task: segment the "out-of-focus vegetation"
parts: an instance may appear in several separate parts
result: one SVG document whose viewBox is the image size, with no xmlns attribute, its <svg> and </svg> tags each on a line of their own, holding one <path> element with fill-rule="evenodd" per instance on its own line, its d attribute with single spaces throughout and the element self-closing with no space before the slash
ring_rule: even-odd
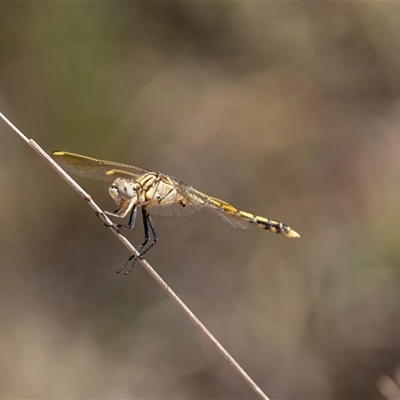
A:
<svg viewBox="0 0 400 400">
<path fill-rule="evenodd" d="M 59 149 L 127 163 L 173 175 L 202 191 L 224 199 L 242 209 L 284 221 L 301 234 L 301 239 L 293 240 L 256 229 L 239 233 L 205 212 L 186 219 L 155 219 L 160 240 L 147 259 L 272 399 L 383 399 L 378 389 L 383 375 L 396 379 L 400 358 L 400 5 L 392 3 L 87 3 L 0 3 L 0 110 L 49 151 Z M 138 264 L 128 278 L 114 273 L 129 255 L 102 225 L 85 203 L 4 124 L 0 123 L 0 255 L 0 398 L 39 398 L 248 399 L 255 395 Z M 97 182 L 80 181 L 105 209 L 115 209 L 104 187 Z M 139 244 L 143 234 L 140 222 L 129 238 Z"/>
</svg>

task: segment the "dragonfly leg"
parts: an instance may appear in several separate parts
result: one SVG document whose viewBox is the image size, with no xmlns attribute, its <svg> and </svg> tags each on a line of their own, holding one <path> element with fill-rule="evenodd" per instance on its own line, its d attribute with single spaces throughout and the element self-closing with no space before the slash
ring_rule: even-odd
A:
<svg viewBox="0 0 400 400">
<path fill-rule="evenodd" d="M 143 207 L 142 211 L 144 228 L 145 232 L 145 240 L 137 249 L 139 252 L 141 257 L 142 256 L 146 253 L 155 245 L 158 240 L 158 235 L 153 222 L 150 216 L 147 212 Z M 150 237 L 149 232 L 149 226 L 151 231 L 153 239 L 152 243 L 149 245 L 143 250 L 142 250 L 146 245 L 148 242 Z"/>
<path fill-rule="evenodd" d="M 138 251 L 141 257 L 146 253 L 155 245 L 158 240 L 158 236 L 153 222 L 150 216 L 147 212 L 145 208 L 142 208 L 143 225 L 144 225 L 145 240 L 141 245 L 137 247 L 137 251 Z M 134 266 L 138 258 L 133 254 L 127 261 L 119 272 L 120 272 L 126 267 L 129 262 L 133 261 L 128 271 L 123 274 L 127 275 L 130 273 Z M 150 238 L 150 235 L 149 226 L 150 228 L 153 240 L 146 248 L 146 246 Z"/>
<path fill-rule="evenodd" d="M 137 209 L 136 205 L 134 205 L 130 214 L 129 220 L 127 225 L 116 224 L 118 228 L 131 229 L 134 227 L 135 222 L 137 213 Z"/>
<path fill-rule="evenodd" d="M 145 209 L 142 209 L 143 221 L 145 235 L 145 239 L 143 243 L 136 248 L 140 255 L 141 256 L 140 250 L 146 245 L 150 237 L 149 232 L 147 220 L 143 211 Z M 123 267 L 116 271 L 118 273 L 122 272 L 128 264 L 132 261 L 132 263 L 128 271 L 123 274 L 127 275 L 130 273 L 134 266 L 138 258 L 134 255 L 131 255 L 123 266 Z"/>
<path fill-rule="evenodd" d="M 119 227 L 115 224 L 113 222 L 112 224 L 104 223 L 104 226 L 108 227 L 108 228 L 113 226 L 115 227 Z M 101 212 L 95 211 L 95 214 L 98 218 L 101 214 Z"/>
</svg>

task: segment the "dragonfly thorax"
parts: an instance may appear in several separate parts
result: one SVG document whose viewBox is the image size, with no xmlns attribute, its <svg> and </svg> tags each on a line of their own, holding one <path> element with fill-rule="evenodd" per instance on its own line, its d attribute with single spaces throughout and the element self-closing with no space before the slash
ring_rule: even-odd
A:
<svg viewBox="0 0 400 400">
<path fill-rule="evenodd" d="M 137 189 L 134 183 L 127 179 L 123 178 L 117 178 L 112 184 L 109 189 L 109 193 L 111 197 L 118 205 L 122 205 L 124 202 L 129 201 L 135 203 L 137 200 Z"/>
</svg>

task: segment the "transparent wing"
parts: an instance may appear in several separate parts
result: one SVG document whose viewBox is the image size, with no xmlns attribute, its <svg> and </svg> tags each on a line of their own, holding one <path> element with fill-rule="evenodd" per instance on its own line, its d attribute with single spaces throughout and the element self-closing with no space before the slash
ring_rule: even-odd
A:
<svg viewBox="0 0 400 400">
<path fill-rule="evenodd" d="M 250 228 L 250 221 L 244 217 L 238 209 L 224 201 L 207 195 L 191 187 L 180 181 L 175 179 L 178 185 L 178 190 L 180 193 L 188 202 L 192 206 L 196 209 L 200 209 L 202 208 L 217 215 L 221 220 L 233 228 L 244 230 Z"/>
<path fill-rule="evenodd" d="M 228 203 L 219 199 L 214 198 L 210 196 L 207 196 L 207 202 L 203 208 L 219 216 L 221 220 L 233 228 L 236 229 L 247 230 L 250 226 L 250 221 L 243 216 L 240 211 Z"/>
<path fill-rule="evenodd" d="M 192 215 L 194 212 L 194 208 L 189 205 L 183 206 L 180 202 L 177 202 L 164 205 L 154 205 L 146 207 L 150 214 L 165 217 L 186 217 Z"/>
<path fill-rule="evenodd" d="M 85 177 L 111 182 L 115 180 L 118 177 L 123 177 L 129 179 L 137 180 L 137 179 L 150 171 L 125 164 L 115 162 L 100 160 L 72 153 L 61 151 L 54 151 L 53 156 L 56 161 L 69 172 Z"/>
</svg>

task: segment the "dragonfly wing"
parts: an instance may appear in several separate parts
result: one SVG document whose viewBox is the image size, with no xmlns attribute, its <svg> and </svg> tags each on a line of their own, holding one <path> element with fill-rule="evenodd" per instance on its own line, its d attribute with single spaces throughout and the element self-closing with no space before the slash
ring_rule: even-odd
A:
<svg viewBox="0 0 400 400">
<path fill-rule="evenodd" d="M 241 217 L 234 216 L 224 213 L 217 211 L 212 211 L 219 216 L 223 222 L 224 222 L 233 228 L 239 230 L 246 230 L 250 228 L 250 223 Z"/>
<path fill-rule="evenodd" d="M 174 202 L 174 203 L 155 205 L 150 206 L 146 207 L 150 214 L 165 217 L 186 217 L 191 215 L 194 213 L 194 209 L 188 204 L 184 205 L 178 202 Z"/>
<path fill-rule="evenodd" d="M 72 153 L 61 151 L 54 151 L 53 156 L 57 162 L 69 172 L 85 177 L 111 182 L 113 181 L 118 177 L 124 177 L 128 179 L 136 180 L 140 177 L 149 172 L 147 170 L 125 164 L 115 162 L 100 160 Z"/>
<path fill-rule="evenodd" d="M 239 210 L 228 203 L 224 201 L 207 195 L 187 185 L 182 182 L 178 181 L 180 194 L 188 201 L 188 203 L 196 209 L 202 208 L 219 216 L 221 220 L 233 228 L 244 230 L 250 228 L 250 221 L 243 217 Z"/>
<path fill-rule="evenodd" d="M 219 216 L 221 220 L 233 228 L 236 229 L 247 230 L 250 226 L 250 222 L 241 215 L 239 210 L 227 203 L 221 200 L 212 197 L 208 197 L 208 202 L 204 205 L 204 209 L 213 213 Z"/>
</svg>

